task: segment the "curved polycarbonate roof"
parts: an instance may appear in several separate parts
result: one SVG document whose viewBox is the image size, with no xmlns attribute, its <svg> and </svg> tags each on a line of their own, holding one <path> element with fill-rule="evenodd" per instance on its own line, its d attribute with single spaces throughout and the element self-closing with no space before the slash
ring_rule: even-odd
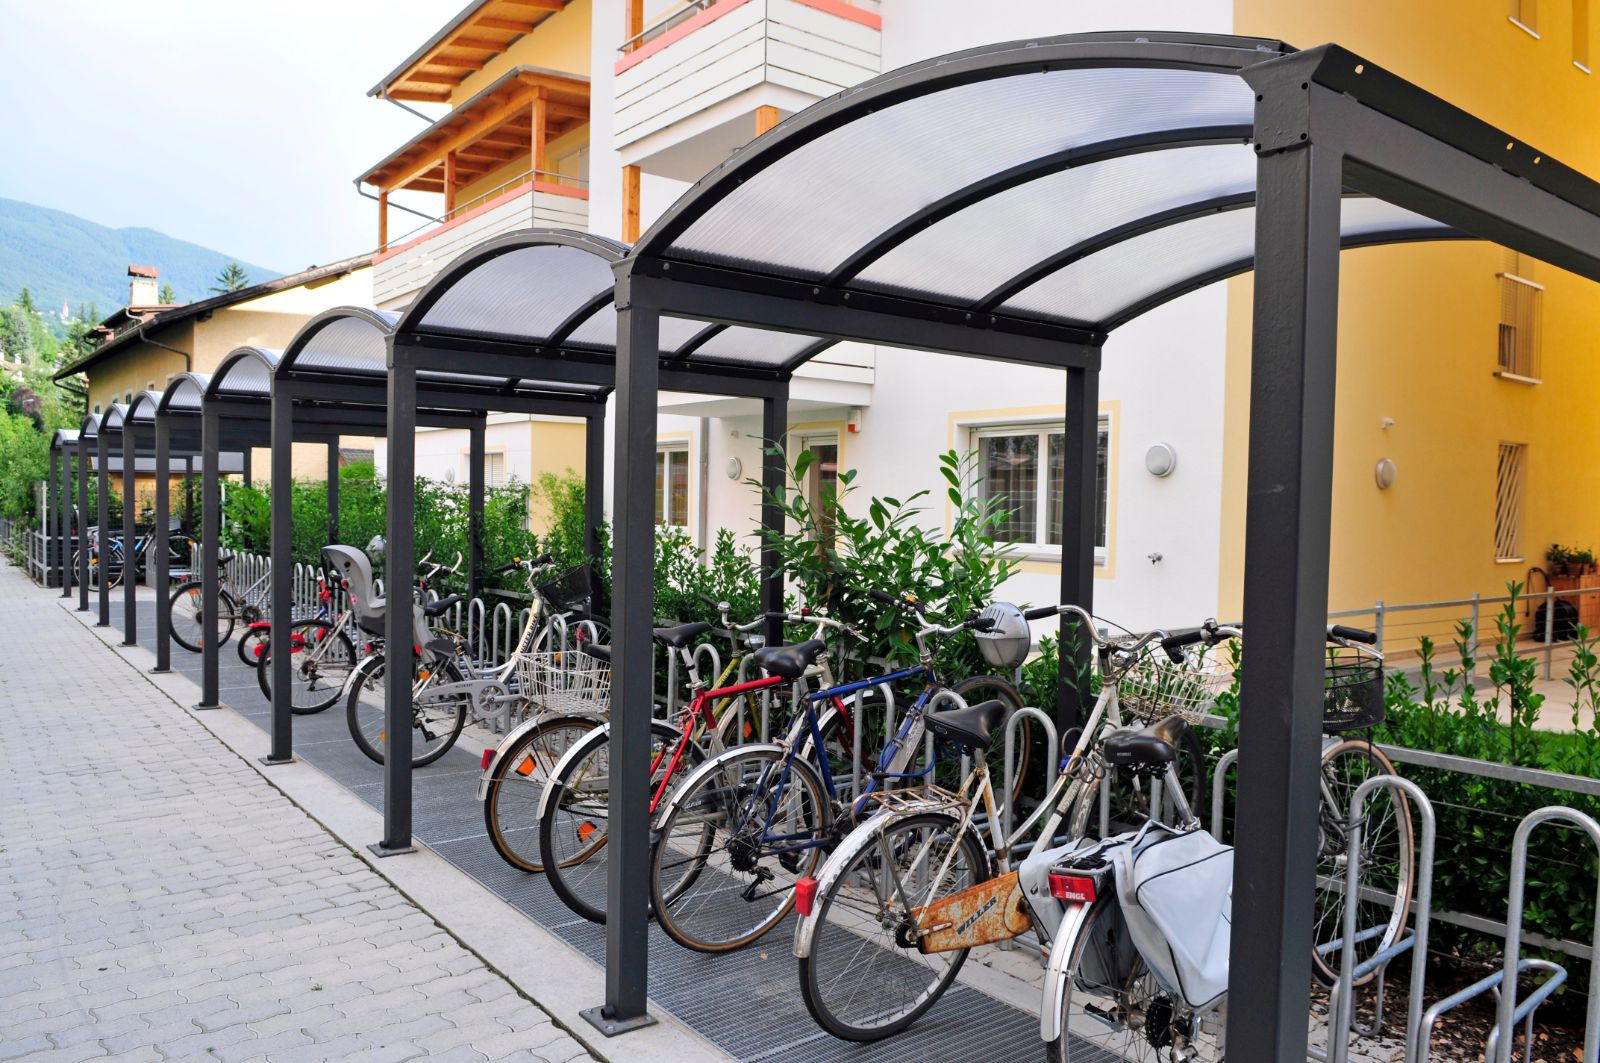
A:
<svg viewBox="0 0 1600 1063">
<path fill-rule="evenodd" d="M 270 398 L 272 375 L 283 358 L 279 351 L 247 346 L 237 348 L 224 357 L 210 377 L 204 393 L 206 398 L 222 397 L 266 400 Z"/>
<path fill-rule="evenodd" d="M 82 423 L 79 435 L 80 439 L 94 439 L 98 437 L 101 415 L 93 412 L 86 414 Z"/>
<path fill-rule="evenodd" d="M 119 429 L 123 426 L 128 409 L 128 405 L 121 403 L 112 403 L 101 416 L 100 427 L 101 432 L 107 432 L 115 429 Z"/>
<path fill-rule="evenodd" d="M 1238 71 L 1294 50 L 1279 42 L 1227 36 L 1093 34 L 985 46 L 893 71 L 803 110 L 718 167 L 678 201 L 634 247 L 632 264 L 651 274 L 714 287 L 754 290 L 776 283 L 788 294 L 838 304 L 856 293 L 898 301 L 899 312 L 915 315 L 917 307 L 1073 328 L 1098 337 L 1145 311 L 1205 284 L 1251 268 L 1254 256 L 1255 96 Z M 1377 199 L 1349 197 L 1342 216 L 1345 245 L 1463 237 L 1455 229 Z M 707 268 L 667 273 L 675 262 Z"/>
<path fill-rule="evenodd" d="M 162 393 L 157 412 L 164 415 L 177 413 L 199 415 L 202 402 L 210 383 L 210 374 L 189 372 L 184 372 L 174 376 Z"/>
<path fill-rule="evenodd" d="M 400 316 L 395 313 L 363 307 L 339 307 L 314 316 L 296 334 L 284 350 L 281 362 L 283 369 L 328 374 L 353 374 L 367 376 L 384 376 L 387 372 L 386 342 Z"/>
<path fill-rule="evenodd" d="M 407 342 L 449 344 L 463 351 L 463 366 L 470 368 L 470 341 L 479 340 L 555 352 L 591 353 L 614 358 L 617 338 L 613 264 L 627 255 L 628 246 L 602 237 L 557 229 L 528 229 L 486 242 L 459 258 L 428 285 L 402 317 L 395 332 Z M 827 346 L 813 337 L 788 335 L 742 326 L 727 326 L 677 317 L 662 317 L 659 328 L 662 361 L 687 367 L 777 369 L 794 361 L 801 353 Z"/>
<path fill-rule="evenodd" d="M 153 422 L 162 397 L 162 393 L 154 390 L 145 390 L 138 393 L 128 407 L 127 416 L 129 420 L 139 424 Z"/>
<path fill-rule="evenodd" d="M 53 433 L 51 445 L 53 449 L 62 449 L 70 445 L 75 445 L 79 438 L 80 434 L 78 430 L 64 429 L 58 429 Z"/>
</svg>

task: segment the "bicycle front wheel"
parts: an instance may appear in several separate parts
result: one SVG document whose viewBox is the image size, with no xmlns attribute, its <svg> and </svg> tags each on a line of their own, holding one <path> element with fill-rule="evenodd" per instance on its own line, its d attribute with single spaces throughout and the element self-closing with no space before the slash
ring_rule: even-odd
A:
<svg viewBox="0 0 1600 1063">
<path fill-rule="evenodd" d="M 552 773 L 562 757 L 583 738 L 599 726 L 599 721 L 588 717 L 560 716 L 537 723 L 511 747 L 500 760 L 484 799 L 485 824 L 491 842 L 501 857 L 512 866 L 527 872 L 542 872 L 544 868 L 539 849 L 539 801 Z"/>
<path fill-rule="evenodd" d="M 465 694 L 436 694 L 430 687 L 461 682 L 461 676 L 453 662 L 444 662 L 432 669 L 427 679 L 423 679 L 421 662 L 413 656 L 413 704 L 409 741 L 391 733 L 388 725 L 384 675 L 386 666 L 384 656 L 373 656 L 362 662 L 347 697 L 347 722 L 353 739 L 364 754 L 377 763 L 384 763 L 387 749 L 397 744 L 410 750 L 413 767 L 427 766 L 443 756 L 455 743 L 465 723 L 467 698 Z"/>
<path fill-rule="evenodd" d="M 348 636 L 324 619 L 308 619 L 291 624 L 289 631 L 291 709 L 297 715 L 308 715 L 326 710 L 337 702 L 356 663 L 356 651 Z M 259 687 L 270 702 L 272 695 L 271 639 L 263 638 L 260 642 L 262 648 L 255 663 Z M 253 628 L 252 634 L 270 630 L 265 628 Z"/>
<path fill-rule="evenodd" d="M 815 927 L 809 954 L 799 961 L 802 996 L 815 1021 L 832 1035 L 850 1041 L 877 1041 L 903 1031 L 933 1006 L 957 974 L 969 950 L 922 954 L 916 949 L 917 931 L 912 911 L 988 879 L 990 872 L 987 852 L 969 831 L 956 836 L 957 820 L 949 814 L 936 812 L 899 817 L 873 828 L 874 837 L 854 853 L 816 902 Z"/>
<path fill-rule="evenodd" d="M 198 581 L 180 585 L 172 594 L 169 600 L 172 639 L 190 652 L 201 653 L 206 640 L 202 606 L 202 586 Z M 219 591 L 218 618 L 213 637 L 218 646 L 225 644 L 233 632 L 237 608 L 231 596 L 226 591 Z"/>
<path fill-rule="evenodd" d="M 751 944 L 776 926 L 793 907 L 795 880 L 815 874 L 832 819 L 829 803 L 817 771 L 801 759 L 788 762 L 784 752 L 769 747 L 730 751 L 714 759 L 697 780 L 672 799 L 671 809 L 658 824 L 651 865 L 651 902 L 662 929 L 678 943 L 695 950 L 712 953 L 730 951 Z"/>
<path fill-rule="evenodd" d="M 1319 839 L 1314 932 L 1314 970 L 1319 980 L 1331 986 L 1339 977 L 1347 895 L 1347 873 L 1352 860 L 1358 864 L 1356 964 L 1395 944 L 1405 932 L 1414 881 L 1414 837 L 1408 799 L 1398 790 L 1384 789 L 1369 796 L 1363 812 L 1359 852 L 1350 845 L 1349 808 L 1354 791 L 1366 780 L 1378 774 L 1395 774 L 1393 765 L 1382 751 L 1363 739 L 1348 739 L 1332 744 L 1324 751 L 1321 763 L 1322 798 L 1318 818 Z M 1359 987 L 1377 976 L 1375 970 L 1354 980 Z"/>
</svg>

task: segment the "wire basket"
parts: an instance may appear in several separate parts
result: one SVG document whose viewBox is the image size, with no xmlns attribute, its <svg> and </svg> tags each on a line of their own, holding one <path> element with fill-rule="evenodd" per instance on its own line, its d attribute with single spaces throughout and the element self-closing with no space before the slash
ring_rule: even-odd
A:
<svg viewBox="0 0 1600 1063">
<path fill-rule="evenodd" d="M 1198 723 L 1209 714 L 1218 696 L 1230 688 L 1234 678 L 1234 665 L 1217 654 L 1193 651 L 1186 653 L 1181 661 L 1174 662 L 1163 652 L 1146 652 L 1123 675 L 1119 682 L 1118 692 L 1120 708 L 1128 714 L 1149 721 L 1157 721 L 1176 714 L 1191 723 Z"/>
<path fill-rule="evenodd" d="M 1385 718 L 1384 683 L 1381 656 L 1360 646 L 1330 646 L 1327 651 L 1324 678 L 1323 731 L 1329 733 L 1365 729 L 1380 725 Z"/>
<path fill-rule="evenodd" d="M 536 585 L 537 593 L 556 611 L 572 610 L 589 602 L 593 595 L 593 577 L 591 567 L 587 564 L 580 564 L 547 581 Z"/>
<path fill-rule="evenodd" d="M 525 654 L 518 658 L 517 673 L 521 693 L 535 713 L 581 713 L 602 716 L 608 712 L 611 671 L 609 662 L 578 651 Z"/>
</svg>

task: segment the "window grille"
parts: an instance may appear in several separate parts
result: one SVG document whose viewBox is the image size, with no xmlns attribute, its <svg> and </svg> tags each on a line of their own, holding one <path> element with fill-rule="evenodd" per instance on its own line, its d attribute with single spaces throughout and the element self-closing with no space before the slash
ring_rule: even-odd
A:
<svg viewBox="0 0 1600 1063">
<path fill-rule="evenodd" d="M 1520 520 L 1522 508 L 1525 455 L 1526 445 L 1514 443 L 1500 443 L 1498 451 L 1495 521 L 1495 555 L 1497 560 L 1522 560 L 1519 550 Z"/>
<path fill-rule="evenodd" d="M 1542 314 L 1543 287 L 1533 279 L 1534 260 L 1518 253 L 1508 252 L 1505 270 L 1498 274 L 1501 292 L 1501 306 L 1498 332 L 1497 370 L 1499 374 L 1532 381 L 1540 379 L 1541 368 Z"/>
<path fill-rule="evenodd" d="M 1538 35 L 1537 9 L 1539 0 L 1508 0 L 1509 5 L 1508 14 L 1511 21 L 1534 35 Z"/>
<path fill-rule="evenodd" d="M 494 488 L 505 486 L 506 482 L 506 455 L 502 452 L 487 452 L 485 456 L 484 475 L 484 483 L 487 488 Z"/>
</svg>

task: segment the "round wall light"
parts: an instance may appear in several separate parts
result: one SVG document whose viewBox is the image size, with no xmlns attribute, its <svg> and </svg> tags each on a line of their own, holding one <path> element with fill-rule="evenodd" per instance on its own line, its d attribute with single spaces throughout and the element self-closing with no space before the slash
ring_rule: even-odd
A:
<svg viewBox="0 0 1600 1063">
<path fill-rule="evenodd" d="M 1175 450 L 1169 443 L 1157 443 L 1150 446 L 1145 456 L 1145 465 L 1147 470 L 1151 475 L 1162 478 L 1169 476 L 1175 470 L 1177 462 L 1177 455 Z"/>
<path fill-rule="evenodd" d="M 729 479 L 736 480 L 739 478 L 742 472 L 742 462 L 736 455 L 728 459 L 726 466 L 726 474 Z"/>
<path fill-rule="evenodd" d="M 1386 490 L 1394 484 L 1397 476 L 1397 468 L 1392 460 L 1386 458 L 1378 461 L 1375 467 L 1375 479 L 1379 489 Z"/>
</svg>

